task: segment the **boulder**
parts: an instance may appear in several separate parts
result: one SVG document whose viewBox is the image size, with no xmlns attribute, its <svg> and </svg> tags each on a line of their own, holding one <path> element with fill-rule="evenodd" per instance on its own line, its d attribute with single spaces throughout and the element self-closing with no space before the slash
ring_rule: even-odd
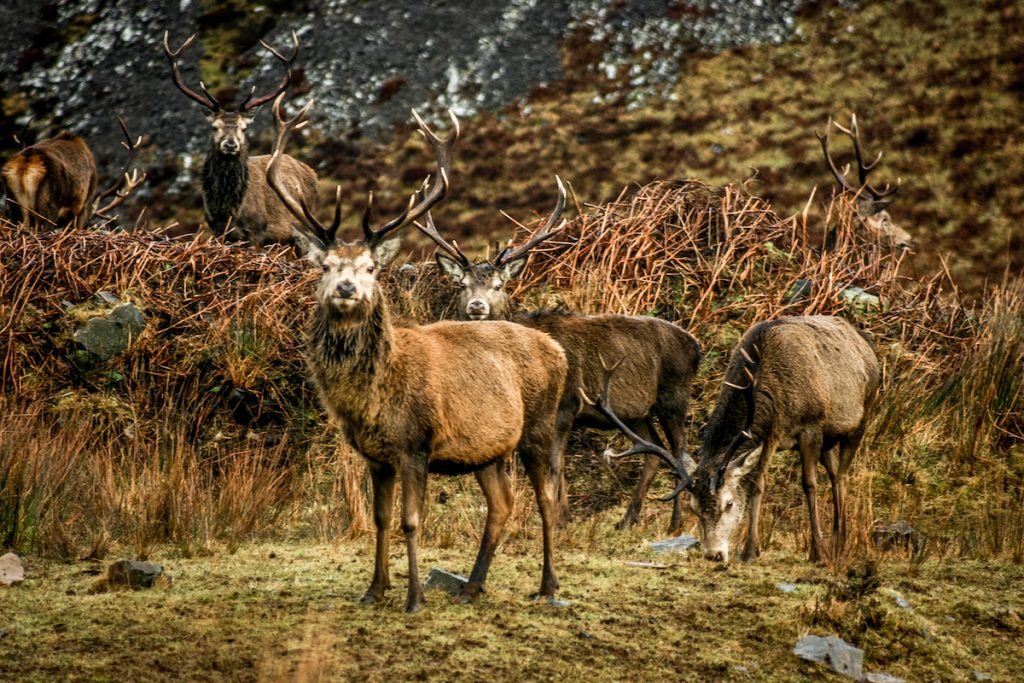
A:
<svg viewBox="0 0 1024 683">
<path fill-rule="evenodd" d="M 861 679 L 864 653 L 861 649 L 851 646 L 841 639 L 835 636 L 822 637 L 813 635 L 807 635 L 800 639 L 794 647 L 793 653 L 805 660 L 827 664 L 832 670 L 856 680 Z"/>
<path fill-rule="evenodd" d="M 0 585 L 9 586 L 15 583 L 23 581 L 25 577 L 24 569 L 20 558 L 15 553 L 8 553 L 0 557 Z"/>
<path fill-rule="evenodd" d="M 131 560 L 120 560 L 113 563 L 108 567 L 105 579 L 108 587 L 124 586 L 134 589 L 152 587 L 157 578 L 163 574 L 164 569 L 162 565 L 146 562 Z"/>
<path fill-rule="evenodd" d="M 116 306 L 106 315 L 92 318 L 74 332 L 74 340 L 91 353 L 103 361 L 107 361 L 125 351 L 130 341 L 141 333 L 145 326 L 145 318 L 139 309 L 131 303 L 123 303 Z"/>
<path fill-rule="evenodd" d="M 685 535 L 653 542 L 650 545 L 651 550 L 659 553 L 672 551 L 681 552 L 699 545 L 699 540 L 693 536 Z"/>
</svg>

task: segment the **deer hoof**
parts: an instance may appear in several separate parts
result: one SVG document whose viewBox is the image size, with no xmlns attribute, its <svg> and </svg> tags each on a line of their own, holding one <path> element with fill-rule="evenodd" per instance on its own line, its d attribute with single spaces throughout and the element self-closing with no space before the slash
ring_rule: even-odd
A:
<svg viewBox="0 0 1024 683">
<path fill-rule="evenodd" d="M 467 604 L 473 602 L 484 591 L 483 586 L 468 584 L 463 587 L 460 593 L 452 598 L 452 604 Z"/>
<path fill-rule="evenodd" d="M 638 515 L 634 510 L 629 510 L 621 520 L 616 525 L 616 529 L 621 531 L 633 527 L 638 521 Z"/>
<path fill-rule="evenodd" d="M 421 611 L 426 606 L 422 600 L 416 600 L 414 601 L 407 601 L 405 606 L 404 611 L 409 614 L 413 614 Z"/>
</svg>

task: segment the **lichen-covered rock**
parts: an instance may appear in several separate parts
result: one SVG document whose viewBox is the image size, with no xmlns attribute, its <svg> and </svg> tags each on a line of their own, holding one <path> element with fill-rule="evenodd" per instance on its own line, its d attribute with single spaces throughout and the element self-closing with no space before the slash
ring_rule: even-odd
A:
<svg viewBox="0 0 1024 683">
<path fill-rule="evenodd" d="M 9 586 L 13 584 L 24 580 L 25 576 L 24 568 L 20 559 L 15 553 L 8 553 L 0 557 L 0 585 Z"/>
<path fill-rule="evenodd" d="M 145 319 L 141 311 L 132 303 L 124 303 L 116 306 L 106 315 L 92 318 L 74 332 L 74 340 L 91 353 L 103 361 L 107 361 L 125 351 L 130 341 L 141 333 L 145 327 Z"/>
<path fill-rule="evenodd" d="M 437 568 L 432 568 L 427 575 L 424 585 L 425 590 L 434 589 L 440 589 L 454 596 L 459 595 L 466 584 L 468 584 L 468 578 Z"/>
<path fill-rule="evenodd" d="M 799 639 L 794 648 L 793 653 L 805 660 L 827 664 L 832 670 L 856 680 L 862 677 L 864 651 L 852 646 L 836 636 L 823 637 L 812 635 L 808 635 Z"/>
</svg>

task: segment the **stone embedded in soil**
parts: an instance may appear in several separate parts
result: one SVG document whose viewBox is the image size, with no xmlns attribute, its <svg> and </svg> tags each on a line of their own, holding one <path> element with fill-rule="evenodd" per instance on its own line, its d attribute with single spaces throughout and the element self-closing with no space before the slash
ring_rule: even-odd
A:
<svg viewBox="0 0 1024 683">
<path fill-rule="evenodd" d="M 437 568 L 432 568 L 428 574 L 424 585 L 425 589 L 438 589 L 443 590 L 454 596 L 460 595 L 463 587 L 468 584 L 468 578 L 461 575 L 456 574 Z"/>
<path fill-rule="evenodd" d="M 94 317 L 74 332 L 74 340 L 102 361 L 107 361 L 125 351 L 131 339 L 137 337 L 145 327 L 145 318 L 139 309 L 131 303 L 124 303 L 117 306 L 106 315 Z"/>
<path fill-rule="evenodd" d="M 797 587 L 795 584 L 784 582 L 777 582 L 776 587 L 781 591 L 788 594 L 794 593 L 797 591 Z"/>
<path fill-rule="evenodd" d="M 992 677 L 986 673 L 978 671 L 972 671 L 972 681 L 982 682 L 993 681 Z"/>
<path fill-rule="evenodd" d="M 857 683 L 906 683 L 905 679 L 882 672 L 876 672 L 874 673 L 866 673 Z"/>
<path fill-rule="evenodd" d="M 827 664 L 833 670 L 856 680 L 862 677 L 864 651 L 852 646 L 835 636 L 824 637 L 809 635 L 801 638 L 794 647 L 793 653 L 805 660 Z"/>
<path fill-rule="evenodd" d="M 696 546 L 700 543 L 697 538 L 687 535 L 682 535 L 677 537 L 651 542 L 650 547 L 654 552 L 684 551 Z"/>
<path fill-rule="evenodd" d="M 147 588 L 152 587 L 157 578 L 163 574 L 163 566 L 158 564 L 131 560 L 120 560 L 111 564 L 107 569 L 106 580 L 108 586 L 126 586 L 132 588 Z"/>
<path fill-rule="evenodd" d="M 0 557 L 0 584 L 7 586 L 23 581 L 25 577 L 24 569 L 20 558 L 13 553 L 8 553 Z"/>
<path fill-rule="evenodd" d="M 572 605 L 571 601 L 560 599 L 553 597 L 549 597 L 547 601 L 547 605 L 555 607 L 564 608 L 568 607 Z"/>
<path fill-rule="evenodd" d="M 115 306 L 120 303 L 120 299 L 113 293 L 106 291 L 99 291 L 94 295 L 94 299 L 101 303 L 111 306 Z"/>
</svg>

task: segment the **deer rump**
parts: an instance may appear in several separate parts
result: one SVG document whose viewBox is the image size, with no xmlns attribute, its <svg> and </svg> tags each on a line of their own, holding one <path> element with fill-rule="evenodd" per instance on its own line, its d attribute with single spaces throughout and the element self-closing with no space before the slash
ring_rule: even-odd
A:
<svg viewBox="0 0 1024 683">
<path fill-rule="evenodd" d="M 525 314 L 514 319 L 521 325 L 546 332 L 565 349 L 569 367 L 564 397 L 577 408 L 576 425 L 609 430 L 615 428 L 601 413 L 579 400 L 581 387 L 589 396 L 600 396 L 603 379 L 603 362 L 620 363 L 616 371 L 618 379 L 613 388 L 613 402 L 617 416 L 626 421 L 645 419 L 654 408 L 658 415 L 685 415 L 691 383 L 701 359 L 699 344 L 688 332 L 669 322 L 655 318 L 609 314 L 583 316 L 561 310 Z"/>
<path fill-rule="evenodd" d="M 61 228 L 71 221 L 78 226 L 84 225 L 91 213 L 91 204 L 97 188 L 97 174 L 94 156 L 82 138 L 68 132 L 61 132 L 56 136 L 27 147 L 9 160 L 3 167 L 2 175 L 9 197 L 20 205 L 20 217 L 27 225 L 35 222 L 35 213 Z"/>
<path fill-rule="evenodd" d="M 772 439 L 780 450 L 794 448 L 797 434 L 805 427 L 814 426 L 821 428 L 826 450 L 840 438 L 862 430 L 868 405 L 878 386 L 877 360 L 869 345 L 856 329 L 845 320 L 829 316 L 805 316 L 762 322 L 749 329 L 731 355 L 723 387 L 709 422 L 701 449 L 701 463 L 707 458 L 713 461 L 743 429 L 751 434 L 741 451 Z"/>
</svg>

